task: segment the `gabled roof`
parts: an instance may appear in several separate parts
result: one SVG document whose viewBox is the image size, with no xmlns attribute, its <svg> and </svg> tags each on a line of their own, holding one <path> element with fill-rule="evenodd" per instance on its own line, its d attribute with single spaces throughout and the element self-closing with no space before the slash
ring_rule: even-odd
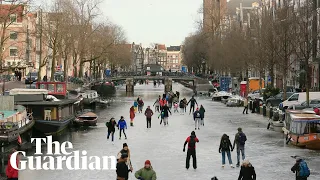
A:
<svg viewBox="0 0 320 180">
<path fill-rule="evenodd" d="M 166 48 L 165 44 L 157 44 L 155 49 L 162 50 L 166 50 Z"/>
</svg>

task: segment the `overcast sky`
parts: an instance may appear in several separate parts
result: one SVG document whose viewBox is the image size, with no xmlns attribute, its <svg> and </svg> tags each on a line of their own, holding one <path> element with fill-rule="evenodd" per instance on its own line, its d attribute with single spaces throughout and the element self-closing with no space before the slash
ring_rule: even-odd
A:
<svg viewBox="0 0 320 180">
<path fill-rule="evenodd" d="M 201 18 L 198 11 L 202 4 L 202 0 L 104 0 L 104 2 L 100 8 L 107 17 L 113 22 L 123 27 L 127 35 L 129 42 L 141 43 L 145 46 L 148 46 L 152 43 L 163 43 L 168 46 L 173 45 L 180 45 L 186 36 L 196 30 L 197 24 L 196 22 Z"/>
<path fill-rule="evenodd" d="M 141 43 L 145 46 L 148 46 L 152 43 L 160 43 L 168 45 L 166 46 L 175 45 L 181 45 L 185 37 L 197 30 L 198 23 L 201 19 L 201 16 L 198 12 L 202 4 L 203 0 L 102 0 L 102 4 L 98 7 L 105 17 L 106 17 L 112 22 L 122 27 L 126 34 L 130 43 L 134 42 L 137 44 Z M 39 5 L 49 4 L 54 0 L 33 0 L 34 4 Z M 103 20 L 103 17 L 99 20 Z"/>
</svg>

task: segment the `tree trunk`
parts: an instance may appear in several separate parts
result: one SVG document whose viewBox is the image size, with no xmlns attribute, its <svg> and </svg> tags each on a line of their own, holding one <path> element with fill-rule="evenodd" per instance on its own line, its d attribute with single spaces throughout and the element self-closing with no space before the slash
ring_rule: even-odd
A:
<svg viewBox="0 0 320 180">
<path fill-rule="evenodd" d="M 74 67 L 73 72 L 74 73 L 73 76 L 75 77 L 79 77 L 77 76 L 78 74 L 77 60 L 78 56 L 76 52 L 77 51 L 74 51 L 73 56 L 73 63 Z"/>
<path fill-rule="evenodd" d="M 68 55 L 67 51 L 65 51 L 64 56 L 64 81 L 67 82 L 68 78 L 68 66 L 67 68 L 68 62 Z"/>
</svg>

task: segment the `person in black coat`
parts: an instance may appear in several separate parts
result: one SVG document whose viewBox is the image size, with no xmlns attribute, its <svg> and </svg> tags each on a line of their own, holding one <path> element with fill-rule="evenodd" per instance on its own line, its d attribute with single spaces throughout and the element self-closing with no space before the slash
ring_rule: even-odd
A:
<svg viewBox="0 0 320 180">
<path fill-rule="evenodd" d="M 118 162 L 116 167 L 117 179 L 118 180 L 128 180 L 130 169 L 128 167 L 126 162 L 128 161 L 128 155 L 126 154 L 122 154 L 121 157 Z"/>
<path fill-rule="evenodd" d="M 251 163 L 247 160 L 245 160 L 242 165 L 241 168 L 239 175 L 238 180 L 256 180 L 256 175 L 255 170 Z"/>
<path fill-rule="evenodd" d="M 168 125 L 168 121 L 169 113 L 172 114 L 169 107 L 168 107 L 166 103 L 165 105 L 162 109 L 162 113 L 164 114 L 163 117 L 164 117 L 163 120 L 165 126 Z"/>
<path fill-rule="evenodd" d="M 112 139 L 112 143 L 114 141 L 114 137 L 115 129 L 117 126 L 117 124 L 114 118 L 111 118 L 109 122 L 106 123 L 108 129 L 108 133 L 107 138 L 108 140 L 111 134 Z"/>
<path fill-rule="evenodd" d="M 231 167 L 231 168 L 235 168 L 234 167 L 232 163 L 231 152 L 229 151 L 233 151 L 232 145 L 228 135 L 227 134 L 223 134 L 223 136 L 222 136 L 219 148 L 219 153 L 222 153 L 222 166 L 224 169 L 225 163 L 225 157 L 226 153 Z"/>
</svg>

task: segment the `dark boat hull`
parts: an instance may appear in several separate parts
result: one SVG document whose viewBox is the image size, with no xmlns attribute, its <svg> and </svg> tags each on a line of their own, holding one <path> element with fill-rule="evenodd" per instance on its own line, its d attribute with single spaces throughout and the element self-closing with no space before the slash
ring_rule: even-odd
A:
<svg viewBox="0 0 320 180">
<path fill-rule="evenodd" d="M 114 94 L 116 91 L 116 90 L 115 86 L 109 85 L 107 85 L 103 83 L 99 84 L 94 84 L 91 88 L 91 90 L 96 90 L 99 95 L 103 97 L 107 97 Z"/>
<path fill-rule="evenodd" d="M 31 120 L 28 122 L 29 123 L 25 125 L 20 128 L 16 129 L 12 131 L 7 132 L 5 136 L 3 135 L 0 136 L 0 141 L 3 142 L 12 142 L 17 140 L 19 135 L 21 136 L 23 135 L 30 130 L 31 130 L 35 123 L 36 122 Z"/>
<path fill-rule="evenodd" d="M 74 123 L 75 125 L 82 126 L 96 126 L 97 122 L 97 119 L 93 120 L 82 120 L 76 121 L 75 119 Z"/>
<path fill-rule="evenodd" d="M 38 131 L 46 135 L 56 135 L 58 134 L 68 127 L 69 123 L 73 120 L 74 120 L 74 117 L 70 117 L 66 119 L 61 121 L 54 121 L 40 120 L 36 120 L 35 123 L 34 128 Z"/>
</svg>

